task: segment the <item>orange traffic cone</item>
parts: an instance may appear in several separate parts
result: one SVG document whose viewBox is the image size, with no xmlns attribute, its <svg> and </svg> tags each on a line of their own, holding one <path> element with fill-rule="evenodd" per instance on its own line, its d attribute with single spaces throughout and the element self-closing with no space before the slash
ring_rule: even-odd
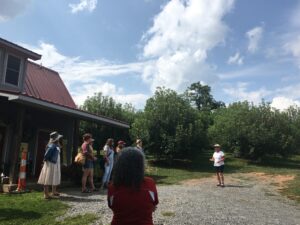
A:
<svg viewBox="0 0 300 225">
<path fill-rule="evenodd" d="M 20 169 L 18 183 L 17 191 L 25 191 L 26 185 L 26 166 L 27 154 L 27 150 L 23 150 L 22 153 L 21 161 L 20 165 Z"/>
</svg>

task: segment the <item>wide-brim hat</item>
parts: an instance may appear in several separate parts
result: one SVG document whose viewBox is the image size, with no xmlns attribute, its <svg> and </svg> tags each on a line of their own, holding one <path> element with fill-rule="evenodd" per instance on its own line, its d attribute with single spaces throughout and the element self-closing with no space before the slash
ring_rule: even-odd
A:
<svg viewBox="0 0 300 225">
<path fill-rule="evenodd" d="M 120 145 L 125 145 L 126 143 L 124 141 L 120 140 L 120 142 L 119 140 L 117 144 Z"/>
<path fill-rule="evenodd" d="M 59 139 L 63 137 L 63 135 L 59 134 L 59 133 L 55 131 L 51 133 L 50 134 L 50 140 L 51 142 L 55 142 L 59 140 Z"/>
<path fill-rule="evenodd" d="M 214 147 L 215 148 L 219 148 L 222 147 L 218 144 L 214 144 L 213 148 Z"/>
</svg>

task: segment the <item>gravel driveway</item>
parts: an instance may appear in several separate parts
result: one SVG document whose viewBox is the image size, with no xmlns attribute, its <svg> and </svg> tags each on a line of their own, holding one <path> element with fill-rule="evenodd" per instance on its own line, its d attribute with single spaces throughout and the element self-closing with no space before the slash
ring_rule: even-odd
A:
<svg viewBox="0 0 300 225">
<path fill-rule="evenodd" d="M 226 176 L 227 184 L 225 188 L 216 187 L 216 181 L 212 178 L 207 178 L 199 180 L 190 180 L 180 185 L 164 186 L 158 186 L 158 190 L 160 203 L 158 208 L 154 215 L 154 220 L 156 225 L 168 224 L 169 225 L 179 225 L 187 224 L 192 225 L 209 224 L 220 225 L 228 224 L 232 225 L 239 224 L 250 224 L 261 225 L 265 224 L 276 225 L 300 225 L 300 205 L 293 201 L 282 196 L 276 191 L 275 187 L 240 174 Z M 62 196 L 62 200 L 72 207 L 65 216 L 72 216 L 89 212 L 97 214 L 100 219 L 94 224 L 102 224 L 107 225 L 111 221 L 112 213 L 107 206 L 105 192 L 100 192 L 89 195 L 85 195 L 73 190 L 68 190 Z"/>
</svg>

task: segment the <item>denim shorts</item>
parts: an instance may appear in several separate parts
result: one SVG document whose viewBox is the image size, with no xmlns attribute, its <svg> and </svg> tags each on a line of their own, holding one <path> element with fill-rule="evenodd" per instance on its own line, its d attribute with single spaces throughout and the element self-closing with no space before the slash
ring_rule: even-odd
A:
<svg viewBox="0 0 300 225">
<path fill-rule="evenodd" d="M 84 169 L 93 169 L 94 167 L 94 162 L 91 160 L 86 160 L 85 164 L 83 166 Z"/>
<path fill-rule="evenodd" d="M 222 166 L 215 166 L 215 169 L 217 173 L 223 173 L 224 171 L 224 165 L 220 165 Z"/>
</svg>

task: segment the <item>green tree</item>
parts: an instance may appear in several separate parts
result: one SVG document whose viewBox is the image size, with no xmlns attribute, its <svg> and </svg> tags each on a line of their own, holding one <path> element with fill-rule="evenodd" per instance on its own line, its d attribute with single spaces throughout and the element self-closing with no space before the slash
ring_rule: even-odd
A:
<svg viewBox="0 0 300 225">
<path fill-rule="evenodd" d="M 149 152 L 159 157 L 164 156 L 171 160 L 176 157 L 185 158 L 190 157 L 206 145 L 206 133 L 205 126 L 200 115 L 197 110 L 193 109 L 188 101 L 173 90 L 162 88 L 158 88 L 155 93 L 154 96 L 147 100 L 144 112 L 140 113 L 132 125 L 131 135 L 135 137 L 142 137 L 147 144 L 147 148 Z"/>
<path fill-rule="evenodd" d="M 193 105 L 200 111 L 208 111 L 223 107 L 226 105 L 224 103 L 220 101 L 216 101 L 211 94 L 211 88 L 207 85 L 203 85 L 199 82 L 195 83 L 194 83 L 186 90 L 185 95 L 188 98 L 192 105 Z"/>
<path fill-rule="evenodd" d="M 117 103 L 113 98 L 108 96 L 104 96 L 101 92 L 93 94 L 95 95 L 87 98 L 84 103 L 81 107 L 81 109 L 97 115 L 110 117 L 111 118 L 122 121 L 129 123 L 127 124 L 132 124 L 135 118 L 135 111 L 134 107 L 130 104 L 126 104 L 122 105 L 121 103 Z M 102 148 L 107 138 L 114 138 L 116 141 L 120 139 L 126 140 L 129 144 L 131 141 L 129 135 L 129 130 L 120 129 L 102 124 L 98 124 L 91 122 L 80 122 L 80 134 L 88 132 L 93 134 L 93 135 L 96 140 L 96 149 Z"/>
<path fill-rule="evenodd" d="M 279 154 L 282 156 L 286 156 L 292 153 L 295 149 L 295 137 L 292 130 L 292 123 L 290 123 L 290 119 L 288 113 L 277 110 L 270 107 L 270 104 L 263 102 L 260 105 L 256 106 L 247 102 L 240 102 L 229 105 L 229 107 L 217 110 L 214 114 L 214 124 L 209 129 L 209 135 L 212 141 L 221 143 L 225 149 L 233 152 L 242 157 L 257 159 L 261 158 L 266 155 L 275 155 Z"/>
</svg>

